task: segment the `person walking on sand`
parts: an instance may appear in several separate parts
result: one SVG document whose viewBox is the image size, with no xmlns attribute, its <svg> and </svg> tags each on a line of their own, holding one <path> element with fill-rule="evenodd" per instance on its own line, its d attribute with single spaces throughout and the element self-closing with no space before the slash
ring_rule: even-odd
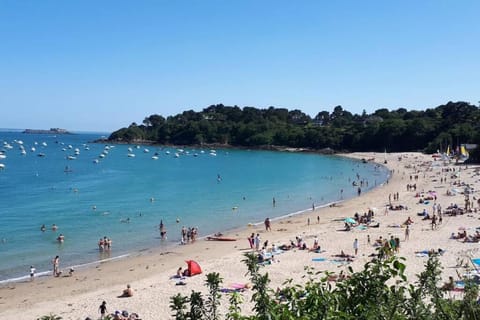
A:
<svg viewBox="0 0 480 320">
<path fill-rule="evenodd" d="M 359 243 L 357 238 L 356 238 L 353 243 L 353 248 L 356 256 L 358 253 Z"/>
<path fill-rule="evenodd" d="M 104 319 L 106 315 L 108 312 L 106 305 L 106 301 L 103 301 L 101 305 L 99 307 L 99 311 L 101 315 L 101 318 L 99 319 Z"/>
<path fill-rule="evenodd" d="M 408 240 L 409 238 L 410 230 L 409 225 L 407 225 L 405 231 L 405 240 Z"/>
</svg>

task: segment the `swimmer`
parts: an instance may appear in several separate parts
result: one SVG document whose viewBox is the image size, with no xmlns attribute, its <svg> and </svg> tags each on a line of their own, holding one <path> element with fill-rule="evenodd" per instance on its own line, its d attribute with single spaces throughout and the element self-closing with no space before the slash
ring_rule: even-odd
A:
<svg viewBox="0 0 480 320">
<path fill-rule="evenodd" d="M 92 211 L 93 209 L 94 211 L 97 209 L 96 205 L 93 205 L 92 207 Z"/>
<path fill-rule="evenodd" d="M 180 220 L 177 216 L 176 223 L 179 223 L 180 221 Z"/>
<path fill-rule="evenodd" d="M 123 223 L 130 223 L 130 218 L 129 217 L 125 219 L 121 219 L 120 222 Z"/>
<path fill-rule="evenodd" d="M 58 228 L 55 223 L 54 225 L 53 223 L 52 227 L 52 231 L 56 231 Z"/>
<path fill-rule="evenodd" d="M 42 224 L 41 228 L 39 229 L 43 232 L 47 231 L 46 230 L 46 228 L 45 224 Z"/>
<path fill-rule="evenodd" d="M 63 243 L 65 239 L 64 235 L 62 234 L 61 234 L 57 237 L 57 241 L 61 243 Z"/>
</svg>

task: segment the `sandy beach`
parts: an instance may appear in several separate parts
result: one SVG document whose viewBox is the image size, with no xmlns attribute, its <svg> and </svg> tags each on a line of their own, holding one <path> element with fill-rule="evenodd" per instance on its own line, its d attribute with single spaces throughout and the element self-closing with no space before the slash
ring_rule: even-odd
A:
<svg viewBox="0 0 480 320">
<path fill-rule="evenodd" d="M 193 290 L 206 292 L 205 275 L 211 272 L 219 272 L 226 288 L 236 284 L 248 282 L 246 266 L 241 262 L 244 253 L 251 251 L 247 238 L 252 233 L 259 233 L 263 244 L 265 240 L 277 245 L 288 244 L 297 237 L 301 237 L 310 248 L 316 235 L 323 252 L 316 253 L 306 250 L 292 249 L 274 257 L 276 261 L 261 269 L 270 275 L 272 289 L 281 286 L 284 281 L 291 278 L 300 284 L 305 266 L 336 272 L 347 271 L 346 265 L 334 262 L 332 256 L 341 252 L 354 254 L 353 243 L 356 238 L 359 242 L 358 254 L 349 265 L 355 270 L 360 270 L 376 249 L 373 244 L 380 236 L 384 238 L 398 237 L 401 242 L 399 255 L 406 258 L 406 273 L 410 281 L 415 281 L 418 273 L 422 271 L 428 257 L 415 252 L 440 248 L 446 252 L 440 256 L 444 279 L 464 273 L 467 269 L 459 266 L 460 258 L 471 269 L 470 258 L 480 258 L 479 244 L 449 238 L 451 234 L 465 231 L 470 235 L 475 233 L 475 228 L 480 225 L 478 212 L 477 191 L 470 196 L 473 212 L 455 216 L 443 215 L 441 223 L 432 231 L 431 220 L 424 220 L 416 214 L 425 210 L 432 216 L 434 199 L 430 200 L 428 204 L 420 203 L 416 193 L 424 192 L 424 196 L 435 195 L 444 213 L 452 203 L 464 209 L 466 196 L 458 192 L 447 195 L 448 190 L 464 191 L 464 186 L 455 185 L 461 181 L 478 190 L 480 178 L 478 166 L 452 165 L 445 166 L 441 161 L 434 161 L 431 156 L 418 153 L 386 154 L 387 166 L 392 172 L 391 180 L 369 192 L 331 207 L 317 208 L 309 213 L 272 221 L 272 230 L 267 232 L 262 224 L 233 231 L 225 235 L 239 240 L 228 242 L 199 240 L 192 244 L 174 247 L 168 251 L 148 250 L 127 258 L 94 265 L 90 268 L 75 271 L 72 276 L 47 276 L 35 278 L 33 282 L 11 283 L 0 287 L 0 319 L 34 319 L 52 312 L 66 319 L 100 318 L 98 307 L 105 299 L 109 313 L 124 310 L 138 313 L 142 319 L 171 319 L 170 297 L 178 293 L 189 295 Z M 344 228 L 343 218 L 353 217 L 356 212 L 361 215 L 369 210 L 373 210 L 375 223 L 380 223 L 378 228 L 354 228 L 350 231 L 338 231 Z M 170 278 L 180 266 L 186 267 L 185 260 L 196 260 L 203 268 L 203 274 L 185 279 L 186 285 L 176 285 L 176 281 Z M 373 160 L 383 164 L 385 155 L 370 153 L 354 153 L 346 156 Z M 132 298 L 118 298 L 128 283 L 135 290 Z M 410 216 L 414 223 L 410 225 L 410 238 L 405 241 L 405 228 L 401 226 Z M 243 310 L 250 310 L 251 291 L 242 292 L 244 298 Z M 395 210 L 385 209 L 390 202 L 394 206 L 402 206 L 409 209 Z M 407 184 L 416 184 L 416 190 L 407 190 Z M 320 257 L 326 261 L 311 261 Z M 228 295 L 224 295 L 224 302 L 228 301 Z M 371 244 L 366 243 L 369 235 Z"/>
</svg>

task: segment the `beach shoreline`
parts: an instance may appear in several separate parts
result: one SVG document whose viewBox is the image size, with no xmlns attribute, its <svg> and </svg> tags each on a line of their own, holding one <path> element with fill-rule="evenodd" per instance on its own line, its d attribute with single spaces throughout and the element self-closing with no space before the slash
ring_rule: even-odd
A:
<svg viewBox="0 0 480 320">
<path fill-rule="evenodd" d="M 407 257 L 407 274 L 410 279 L 422 269 L 424 261 L 416 259 L 415 250 L 443 247 L 448 253 L 440 259 L 448 266 L 454 264 L 461 250 L 471 250 L 475 254 L 474 248 L 470 243 L 455 250 L 455 243 L 449 243 L 448 235 L 465 223 L 467 217 L 445 218 L 444 223 L 438 230 L 431 232 L 425 223 L 418 221 L 416 213 L 420 208 L 411 192 L 405 190 L 405 185 L 410 182 L 409 175 L 416 166 L 425 170 L 417 182 L 419 190 L 443 190 L 449 185 L 441 186 L 430 175 L 437 173 L 419 165 L 433 161 L 429 156 L 418 153 L 387 154 L 387 168 L 393 173 L 387 183 L 380 185 L 366 193 L 337 204 L 272 220 L 272 231 L 267 233 L 261 223 L 226 232 L 225 236 L 239 239 L 231 242 L 218 242 L 199 240 L 194 244 L 164 248 L 152 248 L 124 259 L 100 263 L 90 268 L 76 270 L 72 276 L 63 276 L 56 278 L 49 276 L 40 277 L 31 282 L 9 283 L 0 286 L 0 316 L 4 318 L 33 319 L 52 312 L 66 319 L 83 319 L 97 316 L 98 305 L 105 299 L 109 304 L 109 310 L 127 310 L 140 314 L 143 319 L 156 319 L 158 314 L 169 314 L 169 298 L 177 293 L 188 294 L 192 289 L 202 291 L 205 275 L 210 272 L 219 272 L 224 279 L 224 283 L 249 281 L 245 276 L 246 267 L 240 262 L 244 253 L 251 251 L 246 238 L 252 233 L 259 233 L 263 240 L 278 244 L 285 243 L 300 235 L 311 247 L 312 237 L 318 236 L 321 246 L 327 250 L 327 256 L 343 250 L 351 253 L 353 237 L 358 237 L 360 241 L 360 254 L 351 265 L 357 271 L 369 260 L 368 254 L 376 251 L 366 243 L 366 233 L 374 239 L 380 235 L 400 237 L 403 241 L 403 229 L 389 229 L 387 225 L 400 222 L 411 216 L 415 221 L 410 241 L 402 242 L 401 255 Z M 280 286 L 285 279 L 291 278 L 301 281 L 304 265 L 312 265 L 311 260 L 313 253 L 294 251 L 280 255 L 277 262 L 267 267 L 272 275 L 272 286 Z M 361 213 L 370 208 L 376 208 L 375 220 L 381 224 L 379 229 L 357 230 L 337 236 L 342 224 L 338 219 L 352 216 L 357 210 Z M 196 260 L 202 267 L 204 274 L 189 278 L 186 286 L 179 287 L 169 278 L 188 259 Z M 389 195 L 396 192 L 401 193 L 399 202 L 410 208 L 404 212 L 383 212 Z M 127 284 L 131 284 L 135 292 L 134 297 L 126 299 L 116 298 Z M 383 163 L 383 155 L 371 153 L 355 153 L 343 155 L 357 159 L 381 157 Z M 461 196 L 445 198 L 442 193 L 438 200 L 445 209 L 447 202 L 454 201 L 462 205 Z M 465 180 L 474 184 L 476 179 L 473 174 L 475 167 L 471 166 L 466 172 Z M 339 271 L 344 266 L 313 264 L 325 270 Z M 454 271 L 447 269 L 444 276 L 451 275 Z M 321 220 L 317 224 L 317 215 Z"/>
</svg>

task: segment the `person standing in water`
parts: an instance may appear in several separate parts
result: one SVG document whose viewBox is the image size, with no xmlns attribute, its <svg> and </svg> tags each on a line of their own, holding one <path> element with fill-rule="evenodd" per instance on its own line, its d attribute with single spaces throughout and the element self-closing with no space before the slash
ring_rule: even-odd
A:
<svg viewBox="0 0 480 320">
<path fill-rule="evenodd" d="M 59 275 L 59 257 L 58 255 L 52 260 L 53 270 L 53 275 L 54 277 L 58 277 Z"/>
<path fill-rule="evenodd" d="M 30 281 L 33 281 L 34 279 L 36 270 L 34 266 L 30 266 Z"/>
<path fill-rule="evenodd" d="M 162 219 L 160 222 L 159 228 L 160 230 L 161 239 L 164 240 L 166 239 L 166 235 L 167 233 L 164 226 L 163 221 Z"/>
</svg>

